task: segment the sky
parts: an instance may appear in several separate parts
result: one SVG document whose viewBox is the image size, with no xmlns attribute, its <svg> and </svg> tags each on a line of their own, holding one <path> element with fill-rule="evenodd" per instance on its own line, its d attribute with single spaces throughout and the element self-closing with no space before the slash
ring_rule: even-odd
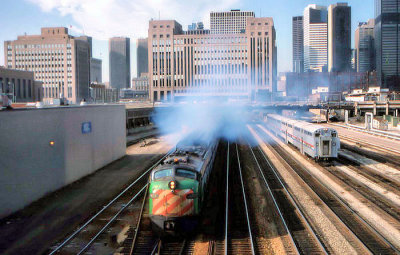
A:
<svg viewBox="0 0 400 255">
<path fill-rule="evenodd" d="M 234 0 L 151 0 L 9 0 L 0 0 L 0 8 L 2 15 L 0 21 L 0 65 L 4 65 L 4 40 L 16 40 L 18 35 L 29 34 L 40 34 L 40 27 L 61 26 L 68 27 L 71 34 L 76 36 L 84 34 L 93 37 L 93 57 L 103 59 L 103 82 L 108 81 L 108 38 L 115 36 L 131 37 L 131 77 L 136 77 L 136 39 L 147 37 L 148 23 L 150 19 L 174 19 L 185 28 L 193 22 L 203 21 L 206 27 L 209 28 L 209 12 L 214 11 L 227 11 L 231 9 L 238 9 L 255 12 L 256 17 L 273 17 L 277 36 L 276 42 L 278 51 L 278 72 L 292 71 L 292 17 L 302 15 L 304 8 L 309 4 L 315 4 L 327 6 L 338 1 L 318 0 L 248 0 L 244 1 Z M 352 7 L 352 46 L 354 49 L 354 32 L 359 22 L 374 18 L 374 0 L 350 0 L 346 2 Z"/>
</svg>

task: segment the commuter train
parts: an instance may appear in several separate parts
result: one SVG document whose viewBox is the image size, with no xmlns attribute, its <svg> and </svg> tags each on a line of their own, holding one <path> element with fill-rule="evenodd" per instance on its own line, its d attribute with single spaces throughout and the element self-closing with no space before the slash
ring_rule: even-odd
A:
<svg viewBox="0 0 400 255">
<path fill-rule="evenodd" d="M 328 159 L 337 158 L 340 147 L 340 140 L 337 131 L 334 129 L 311 123 L 291 119 L 278 115 L 272 114 L 268 114 L 266 120 L 268 128 L 272 130 L 277 135 L 283 139 L 287 143 L 294 145 L 303 154 L 305 154 L 315 159 Z"/>
<path fill-rule="evenodd" d="M 209 178 L 213 165 L 218 143 L 217 138 L 211 142 L 207 142 L 201 139 L 188 139 L 188 138 L 178 143 L 174 151 L 166 159 L 151 172 L 149 184 L 149 216 L 152 223 L 153 232 L 163 235 L 177 235 L 190 232 L 194 230 L 198 224 L 200 214 L 205 198 Z"/>
</svg>

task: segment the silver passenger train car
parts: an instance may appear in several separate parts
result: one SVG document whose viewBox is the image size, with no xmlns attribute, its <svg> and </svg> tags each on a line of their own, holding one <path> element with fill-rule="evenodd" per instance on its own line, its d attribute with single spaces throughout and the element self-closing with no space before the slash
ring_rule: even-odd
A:
<svg viewBox="0 0 400 255">
<path fill-rule="evenodd" d="M 326 159 L 337 158 L 340 147 L 340 140 L 337 131 L 334 129 L 311 123 L 295 120 L 278 115 L 272 114 L 268 114 L 266 120 L 268 128 L 270 129 L 287 143 L 291 144 L 298 148 L 302 154 L 305 154 L 315 159 Z"/>
</svg>

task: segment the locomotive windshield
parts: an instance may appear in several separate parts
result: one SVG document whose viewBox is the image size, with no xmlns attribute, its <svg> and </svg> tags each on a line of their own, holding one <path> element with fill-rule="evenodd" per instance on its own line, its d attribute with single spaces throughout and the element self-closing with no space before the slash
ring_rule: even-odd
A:
<svg viewBox="0 0 400 255">
<path fill-rule="evenodd" d="M 155 181 L 156 179 L 160 179 L 165 177 L 172 176 L 172 171 L 174 170 L 170 169 L 163 169 L 165 170 L 161 170 L 154 173 L 154 177 Z"/>
<path fill-rule="evenodd" d="M 176 169 L 175 176 L 183 177 L 185 178 L 196 179 L 196 173 L 192 171 L 184 169 Z"/>
</svg>

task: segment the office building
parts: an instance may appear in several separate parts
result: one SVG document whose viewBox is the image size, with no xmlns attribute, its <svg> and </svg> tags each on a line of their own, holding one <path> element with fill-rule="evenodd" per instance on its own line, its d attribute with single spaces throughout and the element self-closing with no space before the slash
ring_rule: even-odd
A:
<svg viewBox="0 0 400 255">
<path fill-rule="evenodd" d="M 124 88 L 130 88 L 130 82 L 131 78 L 130 73 L 130 39 L 123 37 L 114 37 L 109 39 L 109 71 L 110 87 L 119 89 Z"/>
<path fill-rule="evenodd" d="M 0 66 L 0 94 L 7 94 L 14 103 L 28 102 L 43 101 L 43 83 L 39 81 L 35 81 L 34 77 L 34 73 L 30 71 L 25 71 L 5 68 Z"/>
<path fill-rule="evenodd" d="M 132 81 L 132 89 L 136 91 L 147 91 L 148 93 L 149 87 L 149 82 L 148 73 L 143 73 L 137 78 L 133 78 Z"/>
<path fill-rule="evenodd" d="M 90 67 L 90 80 L 91 84 L 93 82 L 101 83 L 102 81 L 102 60 L 100 59 L 95 58 L 91 58 Z"/>
<path fill-rule="evenodd" d="M 137 42 L 137 73 L 136 77 L 140 77 L 141 73 L 148 73 L 148 39 L 146 38 L 142 38 L 144 39 L 138 39 Z"/>
<path fill-rule="evenodd" d="M 228 97 L 254 99 L 262 98 L 270 100 L 272 95 L 276 91 L 277 67 L 275 42 L 276 36 L 274 25 L 272 18 L 248 18 L 244 33 L 232 34 L 189 34 L 182 30 L 182 26 L 174 20 L 154 20 L 149 23 L 149 75 L 150 97 L 151 101 L 168 100 L 175 100 L 179 97 L 191 95 L 217 97 Z"/>
<path fill-rule="evenodd" d="M 374 33 L 375 20 L 371 19 L 366 22 L 360 22 L 355 32 L 355 68 L 357 72 L 369 72 L 375 70 L 375 56 Z"/>
<path fill-rule="evenodd" d="M 20 70 L 33 71 L 35 80 L 42 81 L 44 89 L 44 102 L 62 96 L 72 103 L 78 103 L 89 96 L 90 71 L 90 52 L 91 48 L 90 41 L 91 37 L 75 37 L 68 34 L 68 29 L 64 27 L 50 27 L 48 28 L 41 28 L 41 35 L 28 35 L 18 36 L 17 40 L 4 42 L 5 60 L 5 65 L 9 68 Z"/>
<path fill-rule="evenodd" d="M 231 34 L 244 33 L 246 26 L 248 17 L 249 18 L 255 17 L 254 12 L 248 11 L 233 10 L 226 12 L 210 12 L 210 20 L 211 34 Z"/>
<path fill-rule="evenodd" d="M 399 20 L 400 12 L 400 0 L 375 0 L 375 24 L 374 33 L 376 56 L 376 67 L 378 82 L 378 84 L 384 88 L 388 88 L 392 90 L 400 90 L 400 49 L 399 45 L 400 39 L 400 24 Z"/>
<path fill-rule="evenodd" d="M 203 22 L 196 22 L 198 23 L 193 23 L 190 25 L 188 25 L 188 31 L 195 30 L 200 30 L 204 29 L 204 25 Z"/>
<path fill-rule="evenodd" d="M 327 68 L 327 42 L 327 12 L 326 7 L 313 4 L 308 6 L 304 9 L 303 16 L 304 42 L 304 71 L 306 72 L 321 71 Z"/>
<path fill-rule="evenodd" d="M 351 7 L 346 3 L 339 3 L 328 6 L 328 72 L 342 72 L 351 70 Z"/>
<path fill-rule="evenodd" d="M 124 95 L 123 97 L 128 98 L 127 93 L 131 93 L 129 97 L 131 98 L 142 99 L 148 99 L 149 95 L 149 80 L 148 73 L 143 73 L 137 78 L 133 78 L 132 81 L 132 86 L 131 90 L 127 90 L 123 91 Z"/>
<path fill-rule="evenodd" d="M 293 72 L 300 73 L 304 72 L 304 53 L 303 26 L 303 16 L 292 17 L 292 40 L 293 68 Z"/>
</svg>

